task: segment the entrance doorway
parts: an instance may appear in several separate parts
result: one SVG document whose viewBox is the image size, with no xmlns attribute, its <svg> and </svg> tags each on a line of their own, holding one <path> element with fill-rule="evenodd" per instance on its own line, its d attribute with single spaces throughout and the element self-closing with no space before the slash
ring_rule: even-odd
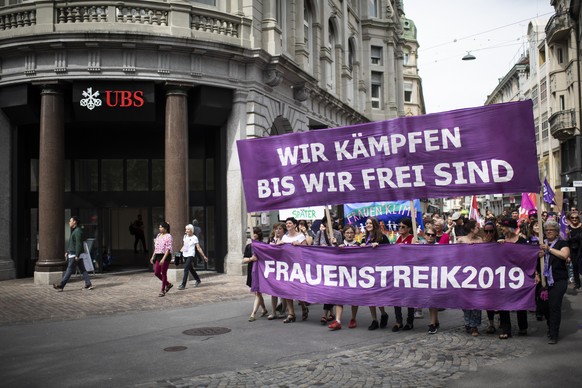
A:
<svg viewBox="0 0 582 388">
<path fill-rule="evenodd" d="M 107 257 L 104 257 L 105 261 L 104 269 L 107 269 L 107 259 L 110 267 L 122 267 L 127 269 L 132 267 L 147 268 L 149 263 L 153 246 L 152 231 L 152 225 L 150 217 L 150 210 L 147 208 L 134 208 L 125 207 L 121 208 L 103 208 L 102 226 L 103 226 L 102 250 Z M 131 233 L 132 226 L 138 218 L 139 215 L 143 224 L 143 242 L 141 241 L 139 232 Z M 143 245 L 145 242 L 145 251 Z"/>
</svg>

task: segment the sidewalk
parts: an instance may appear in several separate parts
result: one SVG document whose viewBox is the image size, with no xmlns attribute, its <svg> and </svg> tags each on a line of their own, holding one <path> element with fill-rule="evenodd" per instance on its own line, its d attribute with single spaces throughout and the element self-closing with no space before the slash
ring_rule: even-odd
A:
<svg viewBox="0 0 582 388">
<path fill-rule="evenodd" d="M 131 272 L 109 273 L 90 275 L 94 290 L 84 290 L 83 278 L 77 275 L 71 277 L 63 292 L 58 292 L 51 286 L 35 285 L 32 278 L 0 281 L 0 325 L 23 324 L 54 320 L 69 320 L 145 311 L 161 310 L 194 306 L 222 301 L 252 299 L 252 295 L 245 283 L 247 279 L 241 276 L 232 276 L 210 272 L 199 271 L 202 282 L 199 288 L 194 287 L 194 281 L 190 280 L 185 290 L 178 290 L 178 283 L 173 287 L 165 297 L 157 297 L 162 283 L 150 272 L 146 270 Z"/>
</svg>

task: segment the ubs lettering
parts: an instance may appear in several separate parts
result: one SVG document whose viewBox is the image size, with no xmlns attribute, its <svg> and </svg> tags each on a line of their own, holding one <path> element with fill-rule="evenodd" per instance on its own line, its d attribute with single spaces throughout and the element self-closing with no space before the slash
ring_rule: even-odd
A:
<svg viewBox="0 0 582 388">
<path fill-rule="evenodd" d="M 105 95 L 106 105 L 110 107 L 118 107 L 123 108 L 134 107 L 138 108 L 144 105 L 143 91 L 112 90 L 106 90 Z"/>
</svg>

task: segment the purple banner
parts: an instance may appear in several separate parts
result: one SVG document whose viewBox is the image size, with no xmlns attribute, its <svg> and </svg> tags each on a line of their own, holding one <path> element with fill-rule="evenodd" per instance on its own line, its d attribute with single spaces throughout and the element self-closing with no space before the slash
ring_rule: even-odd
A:
<svg viewBox="0 0 582 388">
<path fill-rule="evenodd" d="M 539 192 L 540 185 L 538 173 L 532 104 L 529 100 L 419 116 L 406 117 L 345 127 L 304 132 L 255 139 L 239 140 L 237 144 L 248 211 L 273 210 L 318 205 L 446 197 L 467 195 L 524 192 Z"/>
<path fill-rule="evenodd" d="M 253 242 L 253 251 L 259 259 L 253 267 L 252 280 L 252 290 L 271 295 L 314 303 L 340 304 L 362 306 L 401 306 L 423 308 L 440 308 L 498 310 L 535 310 L 535 292 L 534 275 L 539 248 L 527 245 L 506 243 L 443 245 L 382 245 L 375 248 L 369 247 L 344 248 L 313 246 L 273 245 Z"/>
</svg>

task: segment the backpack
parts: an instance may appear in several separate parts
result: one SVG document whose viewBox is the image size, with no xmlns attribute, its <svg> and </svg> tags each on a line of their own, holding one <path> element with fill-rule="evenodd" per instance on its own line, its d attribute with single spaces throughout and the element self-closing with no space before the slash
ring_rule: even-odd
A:
<svg viewBox="0 0 582 388">
<path fill-rule="evenodd" d="M 129 224 L 129 231 L 131 235 L 135 235 L 135 226 L 134 228 L 133 222 Z"/>
</svg>

